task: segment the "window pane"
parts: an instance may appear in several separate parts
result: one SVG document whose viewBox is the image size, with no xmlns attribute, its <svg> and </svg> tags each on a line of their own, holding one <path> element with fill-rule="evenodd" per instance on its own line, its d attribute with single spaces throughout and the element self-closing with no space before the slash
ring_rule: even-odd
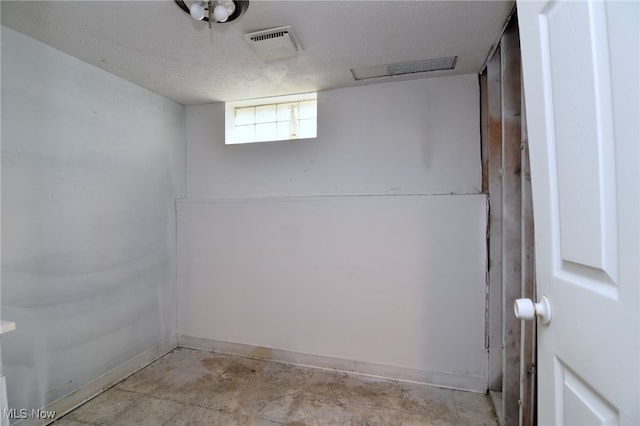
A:
<svg viewBox="0 0 640 426">
<path fill-rule="evenodd" d="M 316 119 L 307 119 L 303 120 L 299 120 L 298 129 L 298 138 L 313 138 L 317 137 L 317 124 Z"/>
<path fill-rule="evenodd" d="M 248 107 L 246 108 L 236 108 L 235 113 L 235 125 L 237 126 L 249 124 L 253 124 L 255 119 L 255 107 Z"/>
<path fill-rule="evenodd" d="M 262 106 L 256 107 L 256 123 L 261 123 L 276 122 L 276 105 L 266 105 Z"/>
<path fill-rule="evenodd" d="M 293 114 L 295 119 L 299 118 L 298 117 L 299 111 L 298 102 L 294 102 L 290 103 L 278 104 L 278 121 L 287 121 L 291 120 L 292 116 L 291 115 L 293 109 Z"/>
<path fill-rule="evenodd" d="M 288 121 L 279 121 L 277 124 L 277 139 L 280 140 L 286 140 L 290 139 L 290 122 Z"/>
<path fill-rule="evenodd" d="M 277 121 L 289 121 L 290 119 L 290 103 L 283 103 L 277 105 Z"/>
<path fill-rule="evenodd" d="M 317 134 L 317 101 L 314 94 L 305 94 L 301 95 L 289 95 L 281 97 L 265 98 L 226 103 L 225 107 L 226 121 L 226 131 L 229 139 L 225 142 L 230 144 L 239 143 L 262 142 L 303 138 L 315 138 Z M 233 118 L 229 117 L 228 114 L 233 114 Z"/>
<path fill-rule="evenodd" d="M 234 132 L 234 140 L 238 143 L 245 143 L 253 141 L 255 138 L 255 125 L 251 124 L 252 125 L 241 126 L 235 127 Z"/>
<path fill-rule="evenodd" d="M 257 141 L 261 141 L 276 140 L 277 131 L 276 126 L 276 122 L 272 123 L 256 124 L 256 132 L 255 136 Z"/>
<path fill-rule="evenodd" d="M 302 101 L 298 104 L 300 109 L 299 114 L 300 114 L 298 118 L 303 119 L 309 119 L 317 117 L 317 100 L 312 100 L 310 101 Z"/>
<path fill-rule="evenodd" d="M 289 119 L 290 120 L 297 120 L 299 117 L 299 107 L 297 103 L 295 104 L 291 104 L 290 108 Z"/>
</svg>

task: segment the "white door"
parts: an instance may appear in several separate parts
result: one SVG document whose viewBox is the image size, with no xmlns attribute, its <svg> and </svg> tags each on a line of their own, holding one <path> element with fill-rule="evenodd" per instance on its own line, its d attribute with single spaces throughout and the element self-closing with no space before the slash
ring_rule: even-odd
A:
<svg viewBox="0 0 640 426">
<path fill-rule="evenodd" d="M 517 5 L 521 39 L 524 90 L 530 155 L 535 226 L 537 290 L 538 297 L 547 296 L 551 304 L 552 318 L 547 326 L 538 321 L 538 420 L 540 425 L 640 425 L 640 175 L 640 83 L 640 2 L 565 1 L 539 2 L 519 1 Z"/>
</svg>

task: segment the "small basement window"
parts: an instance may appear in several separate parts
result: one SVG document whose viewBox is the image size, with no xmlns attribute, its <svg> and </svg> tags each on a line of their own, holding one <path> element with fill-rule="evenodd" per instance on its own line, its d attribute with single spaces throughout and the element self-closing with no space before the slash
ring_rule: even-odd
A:
<svg viewBox="0 0 640 426">
<path fill-rule="evenodd" d="M 234 144 L 315 138 L 317 137 L 317 93 L 307 93 L 309 94 L 292 95 L 231 102 L 225 104 L 225 122 L 226 133 L 225 144 Z"/>
</svg>

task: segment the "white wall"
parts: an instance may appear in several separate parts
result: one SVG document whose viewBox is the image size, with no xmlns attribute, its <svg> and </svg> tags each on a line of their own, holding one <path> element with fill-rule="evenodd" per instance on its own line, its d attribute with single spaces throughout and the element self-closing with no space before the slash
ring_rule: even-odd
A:
<svg viewBox="0 0 640 426">
<path fill-rule="evenodd" d="M 486 197 L 478 194 L 481 183 L 479 127 L 479 92 L 477 76 L 470 75 L 382 84 L 322 92 L 318 94 L 319 137 L 315 140 L 224 146 L 224 106 L 220 104 L 187 107 L 187 198 L 178 202 L 179 333 L 184 342 L 203 339 L 244 344 L 356 362 L 374 366 L 366 371 L 481 391 L 486 387 L 486 354 L 484 343 Z"/>
<path fill-rule="evenodd" d="M 224 103 L 187 108 L 188 155 L 187 196 L 195 198 L 288 195 L 350 195 L 478 193 L 481 189 L 481 172 L 479 130 L 478 80 L 476 75 L 426 79 L 326 91 L 318 93 L 318 139 L 309 140 L 224 146 Z"/>
<path fill-rule="evenodd" d="M 11 408 L 39 408 L 61 397 L 153 347 L 175 339 L 175 198 L 184 192 L 185 111 L 184 107 L 2 26 L 2 318 L 17 322 L 17 330 L 2 337 L 2 352 Z"/>
</svg>

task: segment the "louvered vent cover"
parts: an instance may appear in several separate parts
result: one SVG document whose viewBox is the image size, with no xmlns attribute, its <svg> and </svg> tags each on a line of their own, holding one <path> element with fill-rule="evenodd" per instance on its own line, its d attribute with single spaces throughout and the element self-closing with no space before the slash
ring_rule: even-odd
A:
<svg viewBox="0 0 640 426">
<path fill-rule="evenodd" d="M 244 38 L 258 56 L 264 60 L 268 61 L 293 57 L 302 52 L 303 48 L 295 34 L 290 26 L 285 26 L 246 34 L 245 33 Z"/>
<path fill-rule="evenodd" d="M 381 65 L 352 69 L 351 70 L 355 80 L 362 80 L 374 78 L 399 76 L 401 75 L 423 73 L 444 70 L 450 70 L 455 68 L 457 56 L 447 57 L 421 60 Z"/>
</svg>

